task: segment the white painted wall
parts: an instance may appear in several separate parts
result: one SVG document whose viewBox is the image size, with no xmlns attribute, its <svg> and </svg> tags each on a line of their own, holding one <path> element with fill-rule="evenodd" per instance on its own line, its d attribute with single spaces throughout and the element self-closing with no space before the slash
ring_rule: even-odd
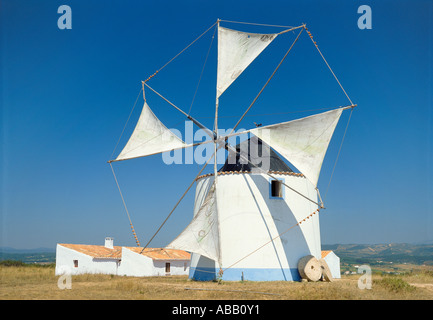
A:
<svg viewBox="0 0 433 320">
<path fill-rule="evenodd" d="M 139 254 L 132 251 L 127 248 L 123 247 L 122 250 L 122 260 L 118 270 L 118 275 L 124 275 L 141 277 L 146 276 L 163 276 L 167 275 L 165 271 L 166 263 L 170 263 L 170 271 L 169 275 L 188 275 L 190 262 L 189 260 L 154 260 L 148 257 Z"/>
<path fill-rule="evenodd" d="M 122 259 L 98 259 L 62 246 L 58 244 L 56 250 L 56 262 L 55 275 L 61 275 L 66 271 L 72 275 L 87 274 L 107 274 L 131 276 L 141 277 L 148 276 L 163 276 L 167 275 L 165 271 L 166 266 L 165 263 L 170 263 L 170 271 L 169 275 L 189 275 L 190 260 L 154 260 L 150 258 L 134 252 L 122 246 Z M 78 267 L 74 267 L 74 260 L 78 260 Z"/>
<path fill-rule="evenodd" d="M 340 258 L 332 251 L 326 255 L 324 259 L 328 265 L 328 268 L 329 266 L 333 278 L 336 279 L 340 279 L 341 277 L 340 262 Z"/>
<path fill-rule="evenodd" d="M 126 248 L 122 247 L 122 260 L 119 267 L 118 272 L 119 275 L 134 276 L 140 277 L 145 276 L 154 276 L 153 264 L 152 259 L 142 255 L 136 253 Z"/>
<path fill-rule="evenodd" d="M 65 268 L 71 275 L 86 274 L 117 274 L 118 262 L 120 262 L 116 259 L 96 259 L 92 257 L 74 250 L 67 248 L 57 244 L 56 249 L 56 263 L 55 274 L 58 275 L 65 273 Z M 74 260 L 78 260 L 78 267 L 74 267 Z"/>
<path fill-rule="evenodd" d="M 284 199 L 276 199 L 270 198 L 270 176 L 263 174 L 227 174 L 218 176 L 217 199 L 220 227 L 220 242 L 223 268 L 231 265 L 279 235 L 316 210 L 317 206 L 284 186 Z M 234 268 L 297 268 L 298 260 L 304 256 L 311 254 L 320 260 L 321 254 L 320 229 L 318 213 L 299 226 L 295 227 L 240 262 L 235 264 Z M 317 202 L 317 194 L 312 184 L 305 178 L 296 176 L 275 174 L 275 178 L 284 179 L 286 184 Z M 201 178 L 197 183 L 194 215 L 198 211 L 213 181 L 213 176 Z M 191 267 L 199 267 L 199 259 L 193 255 Z"/>
<path fill-rule="evenodd" d="M 159 276 L 167 275 L 165 271 L 166 263 L 170 263 L 170 271 L 169 275 L 188 275 L 189 273 L 189 269 L 190 261 L 188 260 L 154 260 L 154 268 Z"/>
</svg>

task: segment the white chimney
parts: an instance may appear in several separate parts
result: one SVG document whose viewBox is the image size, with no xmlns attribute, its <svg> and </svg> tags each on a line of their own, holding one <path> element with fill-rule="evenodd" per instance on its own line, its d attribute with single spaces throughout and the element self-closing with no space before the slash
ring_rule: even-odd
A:
<svg viewBox="0 0 433 320">
<path fill-rule="evenodd" d="M 105 240 L 105 247 L 110 249 L 114 249 L 113 248 L 114 239 L 110 237 L 106 237 Z"/>
</svg>

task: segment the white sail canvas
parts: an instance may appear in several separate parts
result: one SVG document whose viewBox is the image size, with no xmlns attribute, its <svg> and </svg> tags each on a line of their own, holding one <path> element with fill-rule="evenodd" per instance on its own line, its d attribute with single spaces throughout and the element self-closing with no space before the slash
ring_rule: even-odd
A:
<svg viewBox="0 0 433 320">
<path fill-rule="evenodd" d="M 153 154 L 169 151 L 175 149 L 186 147 L 187 145 L 164 125 L 154 114 L 146 102 L 144 104 L 141 114 L 134 130 L 129 140 L 115 161 L 147 156 Z"/>
<path fill-rule="evenodd" d="M 217 206 L 216 197 L 215 184 L 213 184 L 208 193 L 200 209 L 191 222 L 176 239 L 171 242 L 166 248 L 183 250 L 199 254 L 215 261 L 219 262 L 220 253 Z"/>
<path fill-rule="evenodd" d="M 327 112 L 288 122 L 252 129 L 250 132 L 257 136 L 292 163 L 316 187 L 323 161 L 325 155 L 330 141 L 342 112 L 343 108 L 339 108 Z"/>
<path fill-rule="evenodd" d="M 217 96 L 219 97 L 266 47 L 276 38 L 278 34 L 263 34 L 247 33 L 220 27 L 218 29 L 218 56 L 217 79 Z"/>
</svg>

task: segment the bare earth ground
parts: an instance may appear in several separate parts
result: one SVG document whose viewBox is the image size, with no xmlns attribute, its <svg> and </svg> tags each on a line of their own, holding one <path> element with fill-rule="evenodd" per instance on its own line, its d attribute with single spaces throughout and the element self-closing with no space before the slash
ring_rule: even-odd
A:
<svg viewBox="0 0 433 320">
<path fill-rule="evenodd" d="M 433 300 L 433 274 L 429 272 L 413 274 L 406 276 L 387 276 L 373 275 L 372 289 L 358 289 L 358 281 L 360 275 L 345 276 L 332 282 L 285 282 L 281 281 L 263 282 L 203 282 L 191 281 L 185 276 L 151 277 L 142 278 L 102 275 L 89 275 L 71 276 L 71 289 L 60 289 L 67 283 L 58 276 L 54 276 L 54 267 L 8 267 L 0 266 L 0 300 Z"/>
</svg>

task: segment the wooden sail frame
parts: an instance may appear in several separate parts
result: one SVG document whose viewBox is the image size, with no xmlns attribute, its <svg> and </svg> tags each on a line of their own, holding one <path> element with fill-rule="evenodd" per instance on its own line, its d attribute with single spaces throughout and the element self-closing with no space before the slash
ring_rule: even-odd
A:
<svg viewBox="0 0 433 320">
<path fill-rule="evenodd" d="M 238 133 L 233 132 L 249 111 L 268 84 L 297 41 L 304 30 L 306 31 L 332 74 L 349 101 L 350 105 L 344 107 L 344 110 L 349 109 L 353 110 L 357 105 L 353 103 L 323 55 L 313 38 L 311 33 L 304 24 L 294 27 L 274 25 L 270 25 L 231 21 L 218 19 L 216 22 L 184 49 L 144 81 L 142 81 L 143 98 L 146 102 L 145 92 L 144 88 L 145 86 L 153 91 L 190 120 L 201 129 L 203 129 L 209 136 L 211 140 L 185 146 L 178 148 L 192 147 L 207 143 L 214 143 L 214 153 L 202 168 L 197 176 L 199 176 L 212 158 L 214 156 L 214 166 L 215 188 L 217 188 L 217 178 L 218 174 L 217 167 L 217 150 L 223 147 L 232 152 L 239 152 L 227 143 L 227 138 L 231 136 L 249 132 L 249 130 Z M 219 98 L 217 93 L 215 104 L 214 130 L 211 130 L 207 128 L 197 120 L 171 102 L 146 83 L 155 76 L 164 68 L 186 50 L 199 39 L 216 25 L 216 29 L 220 27 L 220 22 L 224 22 L 239 23 L 262 26 L 283 27 L 290 27 L 278 34 L 280 34 L 299 29 L 301 30 L 277 67 L 255 98 L 237 122 L 229 135 L 221 136 L 218 135 L 218 120 Z M 143 249 L 144 250 L 149 244 L 176 208 L 179 203 L 194 184 L 195 178 L 192 183 L 187 189 L 175 206 L 166 219 Z M 317 212 L 324 207 L 323 202 L 318 189 L 316 188 L 320 201 L 319 203 L 303 195 L 284 183 L 283 184 L 288 188 L 304 197 L 308 200 L 319 206 Z M 124 160 L 108 160 L 113 171 L 113 174 L 117 182 L 111 163 Z M 262 172 L 269 176 L 275 179 L 269 172 Z M 255 166 L 258 167 L 247 159 L 243 159 Z M 137 243 L 139 243 L 137 239 L 134 230 L 134 235 L 136 239 Z M 305 219 L 297 223 L 298 226 Z M 128 218 L 131 220 L 128 211 Z M 339 153 L 342 145 L 341 143 Z M 126 204 L 124 203 L 126 211 Z M 345 135 L 347 130 L 346 126 Z"/>
</svg>

